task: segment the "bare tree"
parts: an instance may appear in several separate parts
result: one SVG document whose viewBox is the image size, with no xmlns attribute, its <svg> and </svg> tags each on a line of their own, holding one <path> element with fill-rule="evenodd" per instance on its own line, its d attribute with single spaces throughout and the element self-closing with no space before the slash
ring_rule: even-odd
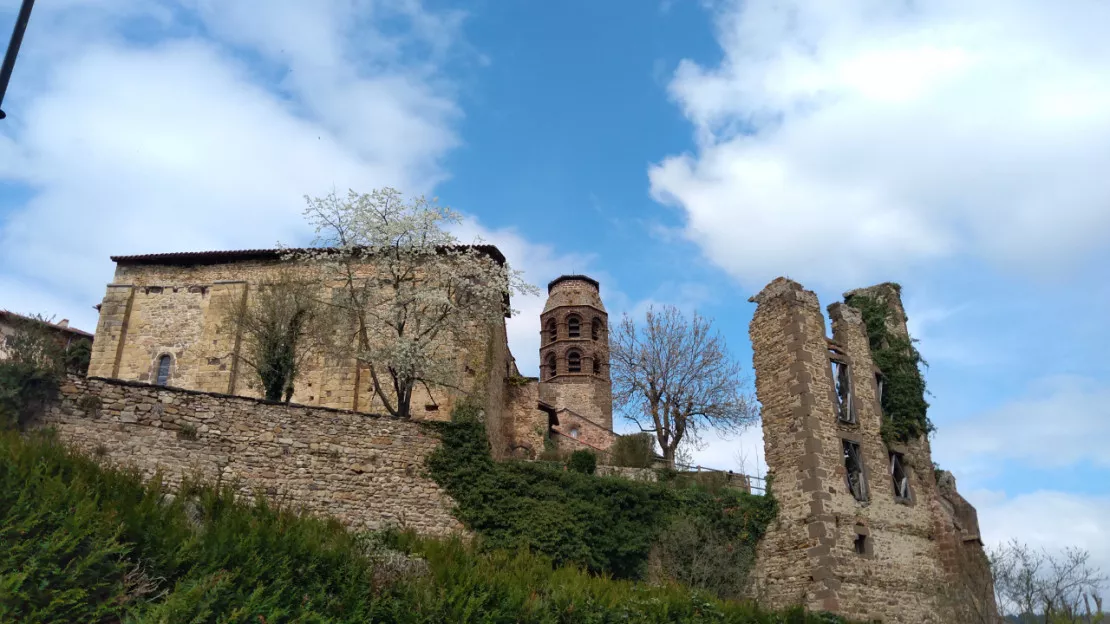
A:
<svg viewBox="0 0 1110 624">
<path fill-rule="evenodd" d="M 1013 540 L 990 549 L 989 556 L 999 610 L 1003 614 L 1016 617 L 1020 622 L 1040 622 L 1095 623 L 1103 621 L 1101 590 L 1108 579 L 1100 569 L 1091 564 L 1089 552 L 1079 548 L 1071 547 L 1058 554 L 1053 554 L 1043 549 L 1037 550 Z M 1091 610 L 1092 601 L 1095 606 L 1095 614 Z"/>
<path fill-rule="evenodd" d="M 328 303 L 342 312 L 352 333 L 348 340 L 353 356 L 368 369 L 374 392 L 392 416 L 408 418 L 413 390 L 419 385 L 458 388 L 458 345 L 503 319 L 511 292 L 531 294 L 538 292 L 500 258 L 495 258 L 486 247 L 461 244 L 445 227 L 462 221 L 459 214 L 421 196 L 407 200 L 395 189 L 383 188 L 364 195 L 350 190 L 345 200 L 332 193 L 322 198 L 307 198 L 306 217 L 316 230 L 315 248 L 297 255 L 322 263 L 327 282 L 338 285 Z"/>
<path fill-rule="evenodd" d="M 319 302 L 319 285 L 298 277 L 288 270 L 279 272 L 274 278 L 255 287 L 247 299 L 235 302 L 227 317 L 232 331 L 241 337 L 242 343 L 237 358 L 255 372 L 264 397 L 269 400 L 290 402 L 294 389 L 294 383 L 305 359 L 323 354 L 329 344 L 326 340 L 333 331 L 334 311 Z"/>
<path fill-rule="evenodd" d="M 652 307 L 647 311 L 645 324 L 638 328 L 633 319 L 625 315 L 611 333 L 611 368 L 615 407 L 642 429 L 655 434 L 665 460 L 672 466 L 685 443 L 697 444 L 701 432 L 708 428 L 723 433 L 738 432 L 756 420 L 755 401 L 744 389 L 743 368 L 729 356 L 723 336 L 711 330 L 711 322 L 695 312 L 689 321 L 675 306 L 664 306 L 659 312 Z"/>
</svg>

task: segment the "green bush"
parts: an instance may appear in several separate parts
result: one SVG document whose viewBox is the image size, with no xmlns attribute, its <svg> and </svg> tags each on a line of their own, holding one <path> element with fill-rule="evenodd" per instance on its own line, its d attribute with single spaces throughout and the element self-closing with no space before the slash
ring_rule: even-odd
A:
<svg viewBox="0 0 1110 624">
<path fill-rule="evenodd" d="M 57 393 L 60 383 L 59 373 L 49 369 L 44 369 L 32 363 L 3 359 L 0 363 L 0 429 L 20 428 Z"/>
<path fill-rule="evenodd" d="M 129 624 L 300 622 L 328 624 L 375 622 L 384 624 L 605 622 L 743 624 L 812 624 L 842 622 L 837 618 L 796 609 L 781 613 L 764 612 L 751 603 L 719 601 L 705 593 L 674 584 L 655 586 L 598 577 L 572 566 L 555 566 L 550 558 L 523 550 L 490 552 L 466 545 L 458 539 L 437 540 L 390 532 L 368 536 L 351 534 L 336 522 L 273 508 L 260 499 L 253 502 L 236 501 L 231 485 L 209 487 L 186 483 L 172 500 L 157 479 L 144 486 L 137 472 L 108 469 L 40 434 L 24 438 L 13 432 L 0 433 L 0 622 L 121 622 Z M 423 565 L 395 565 L 399 551 L 411 555 L 405 560 Z M 390 575 L 379 574 L 388 559 Z M 591 478 L 568 472 L 574 480 Z"/>
<path fill-rule="evenodd" d="M 481 424 L 472 419 L 458 419 L 453 423 L 429 424 L 440 432 L 444 444 L 428 457 L 429 474 L 457 501 L 457 517 L 481 537 L 485 548 L 515 550 L 522 546 L 550 557 L 557 565 L 578 564 L 592 572 L 609 574 L 617 578 L 640 579 L 646 576 L 648 557 L 662 530 L 672 518 L 683 515 L 700 517 L 739 546 L 756 543 L 778 510 L 772 496 L 756 496 L 729 488 L 716 492 L 694 485 L 636 482 L 618 478 L 601 478 L 531 462 L 494 462 Z"/>
<path fill-rule="evenodd" d="M 397 535 L 394 547 L 427 558 L 435 582 L 399 584 L 393 588 L 393 606 L 413 610 L 417 613 L 390 613 L 383 621 L 468 622 L 605 623 L 609 622 L 703 624 L 844 624 L 845 620 L 828 614 L 815 614 L 793 609 L 778 613 L 765 612 L 750 602 L 721 601 L 704 592 L 691 590 L 678 584 L 653 585 L 595 577 L 574 566 L 555 567 L 550 559 L 524 551 L 479 552 L 457 540 L 427 540 L 408 535 Z"/>
<path fill-rule="evenodd" d="M 611 463 L 616 466 L 635 468 L 650 468 L 654 463 L 654 436 L 650 433 L 637 433 L 618 436 L 609 449 Z"/>
<path fill-rule="evenodd" d="M 583 449 L 572 451 L 568 459 L 567 465 L 569 469 L 584 474 L 591 475 L 595 473 L 597 464 L 597 457 L 595 453 L 589 450 Z"/>
<path fill-rule="evenodd" d="M 6 357 L 0 361 L 0 429 L 20 428 L 55 396 L 65 373 L 86 374 L 92 343 L 84 338 L 69 340 L 50 329 L 50 319 L 40 315 L 29 317 L 11 317 L 13 332 L 4 337 Z"/>
<path fill-rule="evenodd" d="M 661 534 L 651 553 L 649 577 L 653 579 L 672 580 L 692 588 L 706 591 L 721 597 L 736 598 L 743 595 L 750 570 L 754 561 L 754 547 L 750 544 L 737 544 L 718 527 L 714 526 L 701 516 L 680 516 L 675 518 Z"/>
</svg>

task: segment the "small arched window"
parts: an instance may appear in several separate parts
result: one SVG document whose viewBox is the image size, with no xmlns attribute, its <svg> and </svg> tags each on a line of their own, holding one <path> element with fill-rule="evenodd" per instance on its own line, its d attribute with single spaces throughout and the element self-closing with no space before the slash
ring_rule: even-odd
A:
<svg viewBox="0 0 1110 624">
<path fill-rule="evenodd" d="M 158 360 L 156 380 L 156 384 L 163 386 L 167 385 L 170 373 L 171 365 L 172 361 L 171 356 L 167 354 L 163 354 Z"/>
<path fill-rule="evenodd" d="M 546 323 L 546 337 L 548 342 L 554 342 L 557 338 L 557 325 L 555 319 L 551 317 Z"/>
<path fill-rule="evenodd" d="M 581 321 L 579 317 L 571 315 L 573 316 L 568 317 L 567 323 L 568 329 L 568 336 L 571 338 L 580 338 L 580 329 Z"/>
<path fill-rule="evenodd" d="M 551 378 L 555 376 L 556 372 L 556 358 L 554 354 L 549 354 L 546 359 L 546 378 Z"/>
<path fill-rule="evenodd" d="M 581 354 L 575 350 L 570 350 L 567 355 L 567 370 L 571 373 L 577 373 L 581 372 Z"/>
<path fill-rule="evenodd" d="M 569 431 L 571 437 L 575 439 L 579 438 L 579 429 L 576 427 L 572 427 Z"/>
<path fill-rule="evenodd" d="M 596 341 L 600 338 L 601 328 L 601 323 L 600 319 L 595 317 L 592 321 L 591 331 L 591 335 L 592 339 Z"/>
<path fill-rule="evenodd" d="M 601 367 L 600 360 L 596 357 L 594 357 L 592 366 L 594 374 L 601 374 Z"/>
</svg>

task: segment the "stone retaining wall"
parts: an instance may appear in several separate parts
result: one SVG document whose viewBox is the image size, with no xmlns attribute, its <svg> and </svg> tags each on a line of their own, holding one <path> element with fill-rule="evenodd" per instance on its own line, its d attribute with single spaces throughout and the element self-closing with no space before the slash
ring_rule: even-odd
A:
<svg viewBox="0 0 1110 624">
<path fill-rule="evenodd" d="M 35 424 L 54 427 L 62 439 L 90 453 L 108 458 L 115 465 L 134 465 L 148 478 L 161 470 L 167 482 L 176 487 L 184 476 L 196 475 L 209 481 L 237 482 L 244 496 L 259 492 L 314 513 L 331 515 L 353 529 L 375 529 L 394 523 L 431 536 L 465 532 L 451 512 L 454 502 L 432 481 L 423 475 L 425 457 L 440 445 L 437 436 L 418 423 L 336 409 L 269 403 L 261 400 L 106 379 L 69 376 L 58 399 Z"/>
</svg>

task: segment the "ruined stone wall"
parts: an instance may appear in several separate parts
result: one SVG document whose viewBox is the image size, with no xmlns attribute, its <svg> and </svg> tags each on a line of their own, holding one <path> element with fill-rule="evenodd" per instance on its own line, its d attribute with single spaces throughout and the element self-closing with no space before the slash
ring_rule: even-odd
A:
<svg viewBox="0 0 1110 624">
<path fill-rule="evenodd" d="M 161 470 L 168 484 L 179 485 L 183 476 L 197 475 L 208 481 L 240 482 L 240 492 L 247 497 L 259 491 L 286 504 L 332 516 L 354 529 L 374 529 L 396 523 L 430 536 L 465 532 L 451 512 L 454 502 L 432 481 L 423 476 L 424 459 L 440 444 L 436 436 L 418 423 L 327 408 L 274 404 L 255 399 L 217 395 L 131 382 L 70 376 L 62 388 L 61 396 L 34 424 L 54 427 L 63 440 L 118 465 L 134 465 L 148 478 Z"/>
<path fill-rule="evenodd" d="M 336 285 L 327 283 L 319 265 L 309 262 L 283 262 L 276 260 L 245 260 L 181 266 L 121 262 L 103 300 L 90 366 L 89 375 L 126 380 L 155 382 L 160 358 L 166 354 L 172 358 L 168 386 L 253 397 L 261 396 L 256 373 L 236 357 L 241 348 L 241 336 L 236 336 L 230 314 L 256 291 L 259 284 L 277 279 L 283 272 L 293 272 L 298 279 L 319 280 L 322 292 Z M 457 343 L 445 338 L 441 350 L 444 358 L 457 364 L 456 388 L 416 386 L 411 403 L 414 419 L 447 420 L 457 401 L 468 394 L 478 399 L 491 417 L 499 417 L 503 402 L 503 381 L 510 362 L 503 320 L 492 328 L 476 327 Z M 386 409 L 374 392 L 369 370 L 352 358 L 336 359 L 317 356 L 304 363 L 291 400 L 303 404 L 381 414 Z M 372 273 L 374 264 L 368 262 L 362 270 Z"/>
<path fill-rule="evenodd" d="M 781 512 L 757 548 L 756 585 L 762 599 L 775 607 L 799 603 L 861 619 L 880 619 L 884 622 L 954 622 L 940 597 L 951 578 L 942 562 L 944 545 L 938 537 L 938 500 L 926 440 L 906 448 L 887 449 L 880 434 L 882 416 L 874 368 L 859 312 L 838 303 L 830 307 L 834 340 L 826 339 L 824 319 L 815 294 L 788 280 L 777 278 L 752 300 L 759 303 L 750 328 L 768 466 Z M 859 443 L 868 495 L 861 502 L 849 491 L 844 460 L 843 440 Z M 856 422 L 842 422 L 837 416 L 837 397 L 832 365 L 834 359 L 847 363 Z M 903 452 L 910 485 L 910 497 L 897 497 L 890 474 L 890 450 Z"/>
</svg>

